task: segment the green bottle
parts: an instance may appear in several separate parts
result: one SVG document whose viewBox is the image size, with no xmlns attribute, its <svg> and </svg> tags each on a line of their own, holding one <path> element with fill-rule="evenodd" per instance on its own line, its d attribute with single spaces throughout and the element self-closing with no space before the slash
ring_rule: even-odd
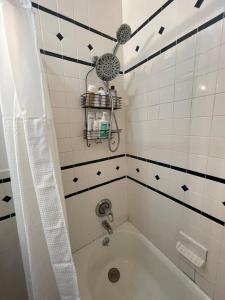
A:
<svg viewBox="0 0 225 300">
<path fill-rule="evenodd" d="M 108 137 L 109 126 L 109 122 L 106 120 L 107 112 L 103 112 L 102 118 L 99 122 L 100 138 L 104 138 L 103 139 Z"/>
</svg>

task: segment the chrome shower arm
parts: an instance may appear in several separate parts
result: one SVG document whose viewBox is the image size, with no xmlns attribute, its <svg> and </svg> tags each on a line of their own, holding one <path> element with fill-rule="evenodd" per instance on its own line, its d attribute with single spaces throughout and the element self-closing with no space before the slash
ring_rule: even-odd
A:
<svg viewBox="0 0 225 300">
<path fill-rule="evenodd" d="M 121 44 L 117 43 L 116 44 L 114 47 L 113 51 L 113 55 L 116 55 L 118 51 L 120 45 Z"/>
</svg>

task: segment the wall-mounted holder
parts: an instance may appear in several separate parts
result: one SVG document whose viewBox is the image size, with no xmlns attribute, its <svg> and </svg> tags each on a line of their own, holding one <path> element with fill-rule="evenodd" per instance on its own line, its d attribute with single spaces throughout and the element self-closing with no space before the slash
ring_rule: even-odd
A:
<svg viewBox="0 0 225 300">
<path fill-rule="evenodd" d="M 179 234 L 179 239 L 176 245 L 176 248 L 178 252 L 196 267 L 198 268 L 202 268 L 205 264 L 207 260 L 207 256 L 208 250 L 203 246 L 184 233 L 185 232 L 180 231 Z"/>
<path fill-rule="evenodd" d="M 92 111 L 105 110 L 109 111 L 111 115 L 111 106 L 110 102 L 109 95 L 102 95 L 91 93 L 87 93 L 82 95 L 81 96 L 81 105 L 85 110 L 85 128 L 83 131 L 83 136 L 85 140 L 86 138 L 87 146 L 89 147 L 91 146 L 91 142 L 100 143 L 101 143 L 105 140 L 108 140 L 109 136 L 109 130 L 103 131 L 99 130 L 95 131 L 93 130 L 91 131 L 87 130 L 88 126 L 87 125 L 88 116 L 88 112 Z M 117 110 L 122 108 L 122 98 L 120 97 L 113 97 L 113 104 L 114 110 Z M 117 132 L 116 130 L 112 130 L 110 139 L 112 139 Z M 123 130 L 119 129 L 119 133 Z"/>
</svg>

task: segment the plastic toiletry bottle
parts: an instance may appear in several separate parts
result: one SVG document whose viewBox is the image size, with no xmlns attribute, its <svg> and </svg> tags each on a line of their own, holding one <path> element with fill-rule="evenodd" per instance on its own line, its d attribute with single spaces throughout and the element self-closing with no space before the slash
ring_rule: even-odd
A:
<svg viewBox="0 0 225 300">
<path fill-rule="evenodd" d="M 108 112 L 103 112 L 102 118 L 99 122 L 99 126 L 100 134 L 99 133 L 100 138 L 106 138 L 108 137 L 109 123 L 106 119 L 107 113 Z"/>
<path fill-rule="evenodd" d="M 96 90 L 96 86 L 94 85 L 89 84 L 88 86 L 87 93 L 86 105 L 91 107 L 92 106 L 94 105 L 94 102 Z"/>
<path fill-rule="evenodd" d="M 100 89 L 101 88 L 99 88 L 95 95 L 94 100 L 94 106 L 98 108 L 99 107 L 101 106 L 101 93 L 102 93 Z"/>
<path fill-rule="evenodd" d="M 99 87 L 97 94 L 102 95 L 106 95 L 106 93 L 103 87 Z"/>
<path fill-rule="evenodd" d="M 111 86 L 110 90 L 111 94 L 113 97 L 117 97 L 117 89 L 116 91 L 115 86 Z"/>
<path fill-rule="evenodd" d="M 93 138 L 97 139 L 97 137 L 98 139 L 100 135 L 99 132 L 99 120 L 95 119 L 93 125 Z"/>
<path fill-rule="evenodd" d="M 94 95 L 97 91 L 96 86 L 92 84 L 89 84 L 88 87 L 88 92 L 90 93 L 94 93 Z"/>
<path fill-rule="evenodd" d="M 95 113 L 91 112 L 88 112 L 87 125 L 87 138 L 90 139 L 92 138 L 92 134 L 93 128 L 95 117 Z"/>
<path fill-rule="evenodd" d="M 102 119 L 102 112 L 98 111 L 96 113 L 96 118 L 95 119 L 99 121 Z"/>
<path fill-rule="evenodd" d="M 99 95 L 99 103 L 101 107 L 106 107 L 106 93 L 103 87 L 99 87 L 98 92 L 97 92 Z"/>
</svg>

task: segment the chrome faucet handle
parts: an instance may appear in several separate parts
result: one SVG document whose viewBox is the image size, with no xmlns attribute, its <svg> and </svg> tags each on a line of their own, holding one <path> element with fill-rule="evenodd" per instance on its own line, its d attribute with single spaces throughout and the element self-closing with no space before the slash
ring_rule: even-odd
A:
<svg viewBox="0 0 225 300">
<path fill-rule="evenodd" d="M 114 220 L 114 217 L 113 212 L 109 209 L 107 209 L 106 212 L 106 216 L 108 219 L 110 223 L 111 221 L 111 224 Z"/>
<path fill-rule="evenodd" d="M 97 204 L 95 211 L 97 216 L 100 217 L 107 217 L 108 220 L 111 224 L 114 220 L 114 216 L 112 210 L 112 204 L 110 200 L 108 199 L 104 199 L 100 201 Z"/>
</svg>

